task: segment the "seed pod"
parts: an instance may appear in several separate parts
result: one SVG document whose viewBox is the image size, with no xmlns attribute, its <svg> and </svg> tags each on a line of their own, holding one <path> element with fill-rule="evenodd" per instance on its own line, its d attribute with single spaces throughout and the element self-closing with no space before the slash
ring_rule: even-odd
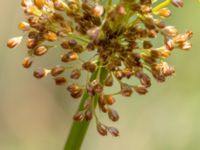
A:
<svg viewBox="0 0 200 150">
<path fill-rule="evenodd" d="M 57 10 L 61 11 L 68 10 L 69 9 L 67 5 L 68 4 L 66 4 L 61 0 L 54 0 L 54 8 Z"/>
<path fill-rule="evenodd" d="M 44 77 L 48 74 L 49 71 L 47 69 L 37 68 L 39 69 L 35 70 L 33 74 L 35 78 L 40 79 Z"/>
<path fill-rule="evenodd" d="M 51 70 L 51 75 L 53 76 L 57 76 L 63 73 L 65 69 L 64 67 L 57 65 L 59 66 L 57 66 L 52 69 Z"/>
<path fill-rule="evenodd" d="M 81 121 L 84 119 L 84 113 L 82 112 L 77 112 L 73 117 L 74 121 L 80 122 Z"/>
<path fill-rule="evenodd" d="M 20 44 L 22 40 L 22 36 L 18 37 L 15 37 L 8 40 L 7 45 L 9 48 L 15 48 Z"/>
<path fill-rule="evenodd" d="M 22 64 L 24 68 L 30 68 L 33 62 L 31 58 L 32 57 L 27 57 L 23 60 Z"/>
<path fill-rule="evenodd" d="M 88 110 L 85 111 L 85 120 L 88 121 L 92 120 L 93 116 L 92 111 L 88 109 Z"/>
<path fill-rule="evenodd" d="M 99 105 L 104 106 L 102 105 L 106 105 L 106 99 L 104 95 L 102 93 L 99 97 L 98 101 Z"/>
<path fill-rule="evenodd" d="M 190 50 L 192 46 L 193 45 L 189 42 L 187 41 L 183 43 L 178 46 L 183 50 Z"/>
<path fill-rule="evenodd" d="M 77 45 L 77 41 L 75 40 L 69 40 L 68 43 L 68 45 L 72 48 L 76 46 Z"/>
<path fill-rule="evenodd" d="M 45 39 L 51 42 L 53 42 L 57 40 L 57 36 L 56 33 L 52 32 L 53 31 L 49 31 L 43 35 Z"/>
<path fill-rule="evenodd" d="M 27 7 L 33 5 L 33 4 L 32 0 L 21 0 L 21 6 L 23 7 Z"/>
<path fill-rule="evenodd" d="M 25 22 L 20 22 L 18 26 L 19 29 L 23 31 L 29 31 L 30 30 L 30 26 L 29 23 Z"/>
<path fill-rule="evenodd" d="M 68 62 L 78 60 L 79 58 L 78 54 L 74 52 L 70 52 L 61 56 L 61 60 L 64 62 Z"/>
<path fill-rule="evenodd" d="M 76 80 L 80 78 L 81 74 L 81 71 L 77 69 L 73 70 L 71 73 L 71 77 L 70 75 L 71 78 Z"/>
<path fill-rule="evenodd" d="M 96 64 L 93 63 L 89 61 L 87 62 L 85 62 L 82 66 L 82 68 L 90 72 L 95 72 L 96 70 Z"/>
<path fill-rule="evenodd" d="M 130 97 L 132 95 L 133 91 L 131 87 L 126 84 L 121 84 L 121 95 L 126 97 Z"/>
<path fill-rule="evenodd" d="M 100 135 L 105 136 L 107 135 L 108 131 L 107 132 L 107 127 L 104 125 L 100 123 L 98 123 L 97 126 L 97 131 L 98 131 Z"/>
<path fill-rule="evenodd" d="M 115 137 L 119 136 L 119 132 L 118 129 L 117 129 L 113 127 L 108 127 L 108 130 L 111 135 Z"/>
<path fill-rule="evenodd" d="M 55 77 L 54 80 L 56 85 L 62 85 L 66 83 L 66 79 L 63 77 Z"/>
<path fill-rule="evenodd" d="M 134 75 L 134 71 L 133 70 L 129 68 L 124 68 L 126 69 L 122 70 L 123 74 L 127 79 L 132 78 L 130 77 Z"/>
<path fill-rule="evenodd" d="M 34 54 L 37 56 L 41 56 L 45 54 L 46 52 L 47 54 L 48 48 L 45 46 L 40 46 L 34 49 Z"/>
<path fill-rule="evenodd" d="M 140 80 L 140 83 L 144 86 L 146 87 L 150 87 L 151 86 L 151 82 L 150 77 L 146 74 L 142 72 L 137 72 L 136 75 Z"/>
<path fill-rule="evenodd" d="M 152 48 L 153 45 L 152 45 L 150 41 L 144 41 L 143 43 L 143 47 L 144 49 L 148 49 Z"/>
<path fill-rule="evenodd" d="M 180 8 L 184 6 L 184 1 L 182 0 L 172 0 L 172 4 L 176 7 Z"/>
<path fill-rule="evenodd" d="M 108 75 L 106 79 L 104 85 L 105 83 L 105 86 L 111 87 L 113 84 L 113 78 L 111 74 L 109 75 Z"/>
<path fill-rule="evenodd" d="M 119 120 L 119 116 L 116 110 L 112 109 L 109 109 L 108 114 L 109 119 L 110 119 L 114 122 L 118 121 Z"/>
<path fill-rule="evenodd" d="M 118 70 L 114 72 L 115 77 L 119 80 L 121 80 L 124 76 L 123 72 L 120 70 Z"/>
</svg>

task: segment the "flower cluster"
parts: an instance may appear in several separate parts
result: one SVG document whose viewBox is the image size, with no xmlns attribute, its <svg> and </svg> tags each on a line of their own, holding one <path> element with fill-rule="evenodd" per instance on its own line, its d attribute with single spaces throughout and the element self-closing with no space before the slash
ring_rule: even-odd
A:
<svg viewBox="0 0 200 150">
<path fill-rule="evenodd" d="M 151 78 L 149 74 L 159 82 L 164 82 L 168 76 L 170 76 L 176 71 L 165 61 L 174 49 L 188 50 L 192 47 L 188 40 L 193 36 L 191 31 L 180 34 L 174 26 L 165 25 L 167 24 L 163 21 L 173 13 L 166 6 L 171 5 L 178 7 L 183 7 L 183 0 L 166 0 L 162 2 L 157 2 L 153 0 L 121 0 L 115 3 L 111 0 L 68 0 L 66 3 L 61 0 L 22 0 L 21 4 L 27 18 L 27 22 L 21 22 L 18 27 L 22 31 L 27 33 L 25 37 L 17 37 L 10 39 L 7 44 L 8 47 L 13 48 L 17 47 L 24 38 L 26 39 L 27 52 L 28 56 L 23 61 L 24 68 L 30 68 L 33 63 L 34 57 L 44 56 L 50 49 L 65 49 L 65 53 L 61 55 L 60 59 L 62 63 L 51 68 L 39 68 L 35 70 L 33 74 L 36 78 L 40 79 L 50 74 L 57 85 L 67 85 L 67 89 L 72 97 L 76 99 L 82 97 L 84 92 L 87 97 L 83 109 L 74 115 L 74 121 L 89 121 L 94 117 L 96 120 L 98 132 L 104 136 L 110 133 L 114 136 L 118 136 L 119 132 L 116 128 L 108 126 L 100 122 L 96 114 L 95 109 L 97 104 L 102 113 L 106 113 L 111 121 L 118 121 L 119 117 L 118 112 L 111 107 L 116 101 L 114 96 L 120 94 L 126 97 L 130 97 L 134 92 L 143 95 L 147 93 L 148 89 L 151 85 Z M 84 70 L 87 74 L 86 84 L 83 88 L 76 83 L 67 84 L 67 80 L 63 74 L 66 70 L 71 72 L 70 77 L 72 81 L 79 79 Z M 113 94 L 106 94 L 105 87 L 112 87 L 115 82 L 119 83 L 120 89 Z M 163 39 L 163 45 L 155 47 L 153 43 L 158 37 Z M 140 84 L 130 84 L 126 79 L 130 79 L 137 78 Z M 87 60 L 81 59 L 82 53 L 86 53 L 91 57 Z M 102 71 L 104 71 L 104 77 L 102 77 Z M 78 61 L 78 65 L 73 63 Z"/>
</svg>

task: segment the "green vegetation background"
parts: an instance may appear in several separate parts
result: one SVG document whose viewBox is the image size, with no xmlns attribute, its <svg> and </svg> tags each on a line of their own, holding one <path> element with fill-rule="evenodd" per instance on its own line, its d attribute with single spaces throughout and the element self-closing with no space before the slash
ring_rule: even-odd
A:
<svg viewBox="0 0 200 150">
<path fill-rule="evenodd" d="M 111 149 L 120 150 L 124 149 L 129 150 L 200 150 L 200 3 L 196 0 L 185 0 L 185 7 L 182 9 L 173 9 L 173 16 L 167 20 L 168 23 L 174 25 L 183 32 L 187 29 L 193 30 L 194 34 L 194 38 L 192 39 L 193 47 L 190 52 L 182 52 L 178 50 L 173 53 L 169 61 L 176 69 L 176 75 L 168 79 L 166 83 L 162 84 L 154 82 L 149 94 L 142 96 L 134 95 L 130 99 L 118 97 L 115 107 L 118 111 L 121 117 L 120 121 L 116 123 L 109 122 L 106 116 L 101 115 L 101 119 L 108 124 L 116 126 L 120 129 L 121 133 L 120 138 L 106 137 L 100 137 L 96 131 L 94 121 L 91 125 L 85 141 L 82 150 L 109 150 Z M 71 124 L 71 118 L 79 102 L 71 99 L 64 88 L 54 86 L 53 81 L 49 78 L 39 81 L 33 78 L 31 70 L 26 70 L 21 67 L 21 62 L 26 53 L 26 49 L 23 45 L 13 51 L 5 47 L 7 39 L 13 36 L 21 35 L 21 33 L 16 27 L 23 18 L 23 14 L 19 5 L 19 1 L 8 0 L 6 1 L 1 1 L 0 10 L 0 106 L 0 150 L 62 150 L 68 132 Z M 39 66 L 52 66 L 58 63 L 59 50 L 50 51 L 48 55 L 36 60 L 34 67 Z"/>
</svg>

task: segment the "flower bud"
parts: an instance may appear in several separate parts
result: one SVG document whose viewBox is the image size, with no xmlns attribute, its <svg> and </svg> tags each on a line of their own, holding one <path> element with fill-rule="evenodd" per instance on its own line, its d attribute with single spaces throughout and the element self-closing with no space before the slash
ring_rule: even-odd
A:
<svg viewBox="0 0 200 150">
<path fill-rule="evenodd" d="M 43 7 L 47 4 L 47 0 L 34 0 L 35 5 L 39 8 L 41 8 Z"/>
<path fill-rule="evenodd" d="M 21 22 L 20 24 L 19 22 L 18 28 L 23 31 L 29 31 L 30 30 L 30 26 L 29 23 L 25 22 Z"/>
<path fill-rule="evenodd" d="M 157 16 L 158 15 L 162 17 L 169 17 L 171 15 L 171 11 L 167 8 L 163 8 L 161 9 L 157 12 Z"/>
<path fill-rule="evenodd" d="M 121 95 L 126 97 L 130 97 L 131 96 L 133 92 L 131 87 L 126 84 L 121 84 Z"/>
<path fill-rule="evenodd" d="M 23 60 L 22 64 L 24 68 L 30 68 L 33 62 L 31 58 L 32 57 L 27 57 Z"/>
<path fill-rule="evenodd" d="M 172 4 L 176 7 L 180 8 L 184 6 L 184 1 L 182 0 L 172 0 Z"/>
<path fill-rule="evenodd" d="M 78 60 L 79 58 L 78 54 L 74 52 L 70 52 L 61 56 L 61 60 L 64 62 L 68 62 Z"/>
<path fill-rule="evenodd" d="M 103 12 L 104 14 L 104 7 L 100 5 L 96 5 L 93 9 L 92 11 L 92 15 L 95 17 L 99 17 L 102 16 Z"/>
<path fill-rule="evenodd" d="M 27 46 L 27 48 L 31 49 L 35 48 L 38 44 L 37 40 L 35 39 L 28 39 L 26 44 Z"/>
<path fill-rule="evenodd" d="M 119 136 L 119 132 L 118 129 L 117 129 L 113 127 L 108 127 L 108 130 L 111 135 L 115 137 Z"/>
<path fill-rule="evenodd" d="M 37 56 L 41 56 L 45 54 L 45 52 L 46 54 L 48 50 L 47 47 L 43 46 L 41 46 L 37 47 L 34 51 L 34 54 Z"/>
<path fill-rule="evenodd" d="M 78 121 L 79 122 L 83 120 L 84 118 L 84 113 L 82 112 L 77 112 L 73 117 L 74 121 Z"/>
<path fill-rule="evenodd" d="M 97 131 L 98 131 L 100 135 L 105 136 L 107 135 L 108 131 L 107 132 L 107 127 L 104 125 L 100 123 L 98 123 L 97 126 Z"/>
<path fill-rule="evenodd" d="M 92 120 L 93 116 L 92 111 L 90 110 L 86 110 L 85 113 L 85 120 L 88 121 Z"/>
<path fill-rule="evenodd" d="M 63 77 L 55 77 L 54 80 L 56 85 L 62 85 L 66 83 L 67 82 L 65 78 Z"/>
<path fill-rule="evenodd" d="M 81 74 L 81 71 L 77 69 L 73 70 L 71 73 L 71 77 L 70 75 L 71 78 L 76 80 L 80 78 Z"/>
<path fill-rule="evenodd" d="M 46 76 L 49 72 L 47 69 L 37 68 L 39 69 L 35 70 L 33 74 L 35 78 L 40 79 Z"/>
<path fill-rule="evenodd" d="M 116 110 L 112 109 L 109 109 L 108 114 L 109 119 L 110 119 L 114 122 L 118 121 L 119 120 L 119 116 Z"/>
<path fill-rule="evenodd" d="M 56 33 L 49 31 L 48 32 L 44 34 L 44 38 L 49 41 L 52 42 L 56 41 L 57 40 L 57 36 Z"/>
<path fill-rule="evenodd" d="M 106 96 L 105 97 L 104 95 L 106 104 L 111 105 L 113 105 L 115 102 L 115 98 L 113 96 L 109 95 Z"/>
<path fill-rule="evenodd" d="M 146 87 L 142 85 L 138 86 L 135 86 L 134 89 L 137 93 L 143 95 L 147 93 L 148 92 Z"/>
<path fill-rule="evenodd" d="M 109 86 L 108 87 L 112 86 L 114 81 L 113 82 L 113 78 L 111 74 L 106 78 L 104 85 L 105 83 L 105 86 Z"/>
<path fill-rule="evenodd" d="M 83 91 L 79 86 L 75 84 L 70 84 L 72 85 L 69 85 L 67 89 L 70 93 L 73 98 L 78 98 L 82 96 Z"/>
<path fill-rule="evenodd" d="M 89 61 L 87 62 L 85 62 L 82 66 L 82 68 L 90 72 L 95 72 L 96 70 L 96 64 L 93 63 Z"/>
<path fill-rule="evenodd" d="M 18 37 L 15 37 L 8 40 L 7 45 L 9 48 L 15 48 L 20 44 L 22 40 L 22 36 Z"/>
<path fill-rule="evenodd" d="M 64 67 L 57 65 L 59 66 L 57 66 L 52 69 L 51 70 L 51 75 L 54 76 L 54 77 L 59 75 L 63 73 L 65 69 Z"/>
<path fill-rule="evenodd" d="M 168 35 L 166 36 L 174 37 L 178 34 L 177 29 L 173 26 L 166 26 L 163 30 L 164 34 Z"/>
</svg>

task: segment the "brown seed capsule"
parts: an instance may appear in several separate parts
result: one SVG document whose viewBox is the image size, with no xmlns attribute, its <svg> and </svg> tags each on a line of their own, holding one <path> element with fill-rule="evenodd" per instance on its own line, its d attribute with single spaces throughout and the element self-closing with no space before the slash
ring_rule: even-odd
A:
<svg viewBox="0 0 200 150">
<path fill-rule="evenodd" d="M 183 50 L 190 50 L 192 48 L 192 44 L 189 42 L 187 41 L 183 43 L 178 46 Z"/>
<path fill-rule="evenodd" d="M 124 76 L 123 72 L 120 70 L 118 70 L 114 72 L 115 77 L 119 80 L 121 80 Z"/>
<path fill-rule="evenodd" d="M 21 43 L 22 39 L 22 37 L 15 37 L 10 39 L 9 39 L 7 43 L 7 46 L 10 48 L 15 48 Z"/>
<path fill-rule="evenodd" d="M 39 8 L 41 8 L 45 6 L 46 3 L 47 5 L 47 0 L 34 0 L 35 5 Z"/>
<path fill-rule="evenodd" d="M 140 80 L 140 82 L 143 86 L 147 87 L 147 88 L 151 86 L 151 81 L 149 76 L 143 72 L 137 72 L 136 75 Z"/>
<path fill-rule="evenodd" d="M 65 41 L 61 43 L 61 47 L 65 49 L 71 49 L 71 47 L 69 45 L 68 41 Z"/>
<path fill-rule="evenodd" d="M 106 84 L 104 85 L 109 87 L 112 86 L 114 81 L 113 82 L 113 78 L 111 74 L 109 75 L 108 76 L 106 79 L 104 84 Z"/>
<path fill-rule="evenodd" d="M 79 58 L 78 54 L 74 52 L 70 52 L 61 56 L 61 60 L 64 62 L 68 62 L 78 60 Z"/>
<path fill-rule="evenodd" d="M 52 42 L 56 41 L 57 40 L 57 36 L 56 33 L 49 31 L 48 32 L 44 34 L 44 38 L 49 41 Z"/>
<path fill-rule="evenodd" d="M 178 34 L 177 29 L 173 26 L 167 26 L 163 29 L 163 33 L 167 35 L 167 36 L 174 37 Z"/>
<path fill-rule="evenodd" d="M 81 121 L 84 119 L 84 113 L 82 112 L 77 112 L 73 117 L 74 121 L 80 122 Z"/>
<path fill-rule="evenodd" d="M 108 114 L 109 119 L 110 119 L 114 122 L 118 121 L 119 120 L 119 116 L 116 110 L 112 109 L 109 109 Z"/>
<path fill-rule="evenodd" d="M 131 87 L 126 84 L 121 84 L 121 95 L 126 97 L 130 97 L 132 95 L 133 91 Z"/>
<path fill-rule="evenodd" d="M 85 113 L 85 120 L 88 121 L 92 120 L 93 116 L 92 111 L 90 110 L 86 110 Z"/>
<path fill-rule="evenodd" d="M 40 79 L 44 77 L 48 74 L 48 70 L 40 68 L 37 68 L 39 69 L 35 70 L 33 74 L 35 78 Z"/>
<path fill-rule="evenodd" d="M 99 82 L 98 80 L 93 80 L 91 83 L 92 88 L 93 87 L 94 92 L 99 94 L 100 93 L 103 91 L 103 87 Z"/>
<path fill-rule="evenodd" d="M 34 4 L 33 3 L 32 0 L 21 0 L 21 6 L 24 7 L 30 6 Z"/>
<path fill-rule="evenodd" d="M 170 39 L 165 41 L 165 46 L 168 50 L 172 51 L 173 50 L 175 46 L 174 45 L 174 41 Z"/>
<path fill-rule="evenodd" d="M 40 46 L 34 49 L 34 54 L 37 56 L 41 56 L 45 54 L 46 52 L 47 54 L 48 48 L 45 46 Z"/>
<path fill-rule="evenodd" d="M 143 43 L 143 47 L 144 49 L 148 49 L 152 48 L 153 45 L 152 45 L 150 41 L 144 41 Z"/>
<path fill-rule="evenodd" d="M 23 61 L 23 63 L 22 64 L 24 68 L 30 68 L 33 62 L 31 58 L 32 57 L 26 57 Z"/>
<path fill-rule="evenodd" d="M 115 137 L 119 136 L 119 132 L 118 129 L 117 129 L 113 127 L 108 127 L 108 130 L 111 135 Z"/>
<path fill-rule="evenodd" d="M 25 22 L 20 22 L 18 26 L 19 29 L 23 31 L 29 31 L 30 30 L 30 26 L 29 23 Z"/>
<path fill-rule="evenodd" d="M 90 72 L 95 72 L 96 70 L 96 64 L 93 63 L 89 61 L 87 62 L 86 62 L 82 65 L 83 69 L 84 69 Z"/>
<path fill-rule="evenodd" d="M 105 136 L 107 135 L 108 131 L 107 132 L 107 127 L 104 125 L 100 123 L 98 123 L 97 126 L 97 131 L 98 131 L 100 135 Z"/>
<path fill-rule="evenodd" d="M 67 82 L 65 78 L 63 77 L 55 77 L 54 80 L 56 85 L 62 85 L 66 83 Z"/>
<path fill-rule="evenodd" d="M 102 93 L 99 97 L 98 101 L 99 105 L 102 105 L 100 106 L 105 105 L 106 105 L 106 99 L 104 95 Z"/>
<path fill-rule="evenodd" d="M 71 77 L 70 75 L 71 78 L 76 80 L 80 78 L 81 74 L 81 71 L 77 69 L 73 70 L 71 73 Z"/>
<path fill-rule="evenodd" d="M 51 70 L 51 75 L 53 76 L 57 76 L 63 73 L 65 69 L 64 67 L 57 65 L 59 66 L 57 66 L 52 69 Z"/>
</svg>

